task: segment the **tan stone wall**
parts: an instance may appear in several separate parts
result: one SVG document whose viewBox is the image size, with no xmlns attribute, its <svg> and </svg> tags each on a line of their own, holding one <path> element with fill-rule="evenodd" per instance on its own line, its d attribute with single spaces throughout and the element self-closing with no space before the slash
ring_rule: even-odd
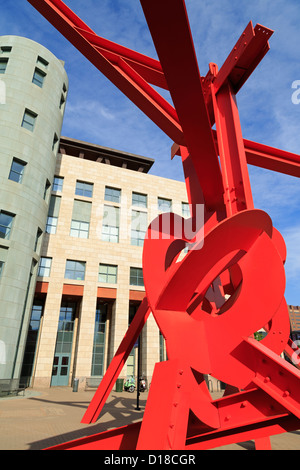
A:
<svg viewBox="0 0 300 470">
<path fill-rule="evenodd" d="M 97 290 L 98 286 L 117 288 L 117 297 L 112 308 L 112 317 L 110 321 L 110 342 L 107 338 L 106 354 L 109 363 L 128 329 L 129 289 L 144 290 L 140 287 L 129 286 L 130 267 L 142 267 L 142 248 L 130 245 L 131 209 L 132 191 L 148 195 L 148 224 L 157 214 L 157 197 L 172 199 L 173 203 L 178 205 L 180 215 L 181 202 L 187 202 L 185 184 L 183 183 L 151 175 L 60 154 L 57 159 L 56 176 L 64 176 L 63 192 L 56 194 L 62 197 L 56 235 L 45 234 L 41 256 L 53 257 L 50 277 L 37 279 L 49 283 L 35 369 L 35 385 L 46 386 L 50 384 L 63 284 L 79 284 L 84 286 L 77 336 L 73 341 L 77 341 L 74 360 L 74 377 L 81 378 L 81 385 L 84 378 L 91 375 L 92 354 Z M 119 243 L 106 242 L 101 240 L 103 205 L 119 205 L 104 200 L 105 185 L 121 189 L 121 201 L 120 238 Z M 143 333 L 142 370 L 150 381 L 154 366 L 159 359 L 159 330 L 151 314 Z M 70 228 L 74 199 L 92 202 L 89 238 L 85 239 L 70 237 Z M 66 259 L 86 261 L 85 281 L 75 281 L 64 279 Z M 98 282 L 99 263 L 118 265 L 118 285 L 102 284 Z M 75 195 L 76 179 L 94 184 L 93 199 Z M 126 366 L 122 370 L 121 377 L 126 377 Z"/>
</svg>

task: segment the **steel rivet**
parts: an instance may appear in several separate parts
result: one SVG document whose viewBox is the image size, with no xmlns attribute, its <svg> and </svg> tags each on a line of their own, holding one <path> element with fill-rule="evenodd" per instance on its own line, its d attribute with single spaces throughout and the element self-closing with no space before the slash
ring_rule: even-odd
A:
<svg viewBox="0 0 300 470">
<path fill-rule="evenodd" d="M 283 397 L 287 397 L 291 394 L 290 393 L 289 391 L 285 391 L 283 394 Z"/>
<path fill-rule="evenodd" d="M 270 377 L 265 377 L 264 382 L 267 383 L 271 381 Z"/>
</svg>

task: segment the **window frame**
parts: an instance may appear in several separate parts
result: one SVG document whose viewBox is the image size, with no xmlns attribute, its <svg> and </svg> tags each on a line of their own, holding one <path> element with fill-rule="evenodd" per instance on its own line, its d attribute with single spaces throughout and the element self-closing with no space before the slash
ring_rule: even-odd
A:
<svg viewBox="0 0 300 470">
<path fill-rule="evenodd" d="M 37 67 L 35 67 L 33 76 L 32 81 L 32 83 L 41 88 L 43 88 L 45 80 L 45 78 L 47 74 L 43 71 Z M 39 77 L 37 79 L 37 76 L 41 76 Z M 41 79 L 39 78 L 42 77 Z"/>
<path fill-rule="evenodd" d="M 104 263 L 99 263 L 98 276 L 98 282 L 108 284 L 117 284 L 118 270 L 118 266 Z M 113 273 L 109 273 L 109 268 L 115 268 L 115 272 Z M 103 272 L 100 272 L 101 268 L 107 268 L 105 273 L 105 269 L 103 269 Z M 103 279 L 100 279 L 100 276 L 103 276 Z"/>
<path fill-rule="evenodd" d="M 36 122 L 38 115 L 34 112 L 26 108 L 24 112 L 23 118 L 21 126 L 22 127 L 27 130 L 33 132 L 35 128 Z M 29 117 L 28 116 L 32 118 L 33 120 L 32 124 L 30 121 L 25 120 L 25 117 Z"/>
<path fill-rule="evenodd" d="M 80 180 L 77 180 L 76 182 L 75 195 L 79 196 L 93 198 L 94 184 L 92 183 Z M 84 187 L 79 189 L 78 184 L 83 185 L 84 185 Z M 91 190 L 86 189 L 87 185 L 91 187 Z M 92 194 L 89 194 L 90 192 Z M 82 192 L 77 192 L 80 191 Z M 87 192 L 88 194 L 86 194 Z"/>
<path fill-rule="evenodd" d="M 21 184 L 23 179 L 25 168 L 27 164 L 28 163 L 17 158 L 13 157 L 9 174 L 8 179 L 17 183 Z M 19 172 L 12 168 L 15 162 L 18 165 L 22 166 L 22 170 L 23 171 Z M 19 175 L 19 176 L 18 180 L 12 178 L 13 175 Z"/>
<path fill-rule="evenodd" d="M 73 280 L 78 281 L 83 281 L 85 280 L 86 266 L 86 262 L 77 260 L 66 260 L 65 273 L 65 279 Z M 75 263 L 75 265 L 74 269 L 71 269 L 71 267 L 68 267 L 68 263 Z M 83 269 L 79 269 L 75 267 L 81 264 L 81 268 L 85 268 Z M 67 273 L 73 273 L 74 275 L 70 277 L 69 274 L 67 277 Z M 83 276 L 79 276 L 80 272 L 82 274 L 83 272 Z"/>
<path fill-rule="evenodd" d="M 10 213 L 6 211 L 0 211 L 0 222 L 1 222 L 1 215 L 3 214 L 6 216 L 11 218 L 11 220 L 9 224 L 7 225 L 5 225 L 1 223 L 0 224 L 0 227 L 4 227 L 6 228 L 5 232 L 3 232 L 0 230 L 0 240 L 1 239 L 9 240 L 11 235 L 12 228 L 15 216 L 15 214 Z M 2 233 L 5 233 L 5 235 L 3 238 L 2 235 L 1 237 Z"/>
<path fill-rule="evenodd" d="M 38 277 L 50 277 L 51 270 L 52 264 L 52 257 L 41 257 L 40 260 L 38 268 Z M 49 266 L 45 265 L 42 265 L 42 262 L 45 261 L 45 260 L 51 262 L 48 264 L 50 264 Z M 42 270 L 44 270 L 43 272 L 42 274 Z"/>
<path fill-rule="evenodd" d="M 109 186 L 105 186 L 105 189 L 104 200 L 107 201 L 115 203 L 120 204 L 121 200 L 121 189 Z"/>
<path fill-rule="evenodd" d="M 140 287 L 144 287 L 143 270 L 142 268 L 132 267 L 130 267 L 130 280 L 129 282 L 130 286 Z M 136 278 L 136 282 L 133 282 L 135 278 Z M 140 281 L 142 278 L 142 284 Z M 141 277 L 139 276 L 141 273 Z M 135 275 L 134 273 L 135 270 Z"/>
</svg>

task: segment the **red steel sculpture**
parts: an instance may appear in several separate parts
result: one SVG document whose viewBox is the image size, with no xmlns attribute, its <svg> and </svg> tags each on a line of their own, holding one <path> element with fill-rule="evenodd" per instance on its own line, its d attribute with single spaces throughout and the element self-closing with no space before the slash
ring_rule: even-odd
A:
<svg viewBox="0 0 300 470">
<path fill-rule="evenodd" d="M 182 161 L 191 213 L 191 221 L 174 214 L 162 214 L 150 224 L 144 243 L 143 266 L 146 295 L 83 418 L 82 423 L 95 423 L 119 374 L 150 313 L 154 316 L 166 342 L 168 361 L 156 364 L 144 414 L 143 421 L 54 447 L 58 449 L 93 449 L 180 450 L 208 449 L 252 439 L 258 449 L 270 449 L 270 436 L 300 428 L 300 368 L 282 358 L 282 351 L 290 357 L 300 352 L 289 338 L 290 329 L 288 309 L 284 298 L 286 250 L 284 240 L 266 213 L 254 208 L 247 163 L 298 177 L 300 173 L 300 156 L 243 139 L 235 96 L 268 51 L 272 31 L 264 26 L 249 23 L 221 68 L 212 62 L 205 77 L 200 75 L 184 0 L 140 0 L 155 45 L 159 60 L 153 59 L 102 38 L 93 31 L 60 0 L 27 0 L 43 15 L 92 63 L 173 140 L 172 157 L 179 155 Z M 184 235 L 189 221 L 196 222 L 198 204 L 204 204 L 203 237 L 190 238 Z M 227 384 L 223 397 L 213 401 L 204 378 L 207 373 Z M 169 90 L 174 106 L 162 97 L 151 85 Z M 262 341 L 254 340 L 254 333 L 263 327 L 268 333 Z M 187 244 L 190 250 L 182 259 L 178 256 Z"/>
</svg>

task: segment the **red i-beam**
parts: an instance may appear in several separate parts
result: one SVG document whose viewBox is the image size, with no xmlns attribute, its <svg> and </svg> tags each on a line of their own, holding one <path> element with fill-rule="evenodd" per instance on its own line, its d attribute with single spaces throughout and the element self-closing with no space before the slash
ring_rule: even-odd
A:
<svg viewBox="0 0 300 470">
<path fill-rule="evenodd" d="M 64 444 L 55 449 L 206 449 L 254 438 L 257 449 L 268 448 L 270 444 L 269 436 L 300 428 L 300 413 L 299 370 L 281 357 L 283 350 L 290 356 L 299 352 L 289 339 L 289 317 L 284 295 L 285 284 L 284 265 L 286 254 L 284 241 L 267 214 L 254 208 L 247 163 L 300 177 L 300 156 L 243 139 L 235 96 L 267 52 L 272 31 L 264 26 L 249 23 L 220 69 L 212 62 L 205 77 L 200 75 L 184 0 L 140 0 L 160 60 L 155 60 L 100 37 L 60 0 L 27 0 L 39 11 L 93 64 L 174 141 L 171 156 L 181 155 L 192 219 L 196 223 L 197 205 L 204 204 L 203 237 L 185 235 L 188 222 L 174 214 L 162 214 L 150 224 L 144 243 L 143 266 L 146 295 L 82 420 L 85 424 L 96 421 L 121 370 L 150 313 L 154 316 L 166 342 L 168 361 L 156 365 L 147 404 L 142 422 Z M 213 401 L 203 375 L 208 373 L 227 384 L 223 398 Z M 151 85 L 169 90 L 174 106 L 163 98 Z M 261 341 L 255 341 L 253 334 L 262 328 L 268 335 Z M 177 258 L 186 244 L 191 248 L 182 259 Z"/>
</svg>

